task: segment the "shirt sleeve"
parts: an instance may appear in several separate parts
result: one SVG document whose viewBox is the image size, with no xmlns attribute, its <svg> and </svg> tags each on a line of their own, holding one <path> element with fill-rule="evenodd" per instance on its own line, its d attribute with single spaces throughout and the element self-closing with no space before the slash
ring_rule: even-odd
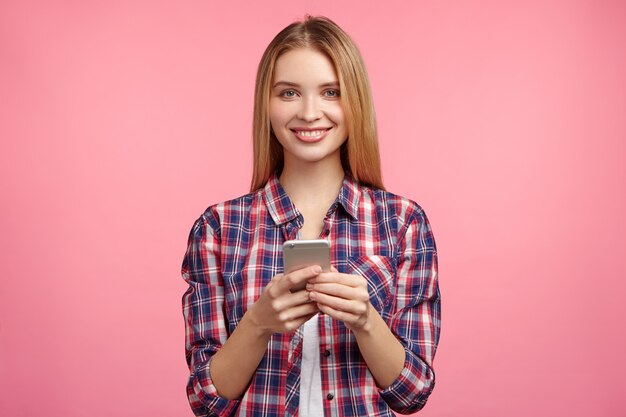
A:
<svg viewBox="0 0 626 417">
<path fill-rule="evenodd" d="M 198 416 L 232 416 L 239 405 L 239 400 L 229 400 L 219 395 L 211 379 L 210 370 L 212 358 L 225 342 L 227 338 L 226 321 L 223 311 L 224 301 L 224 285 L 220 265 L 220 246 L 219 223 L 216 217 L 208 209 L 203 216 L 195 222 L 189 236 L 188 245 L 182 266 L 182 277 L 190 286 L 182 297 L 183 312 L 185 323 L 185 344 L 186 358 L 190 371 L 190 376 L 187 387 L 187 395 L 194 414 Z"/>
<path fill-rule="evenodd" d="M 396 309 L 391 319 L 390 328 L 405 348 L 405 365 L 399 377 L 388 387 L 379 393 L 394 411 L 404 414 L 409 414 L 420 410 L 425 404 L 434 387 L 435 377 L 432 364 L 440 334 L 440 295 L 437 272 L 437 253 L 430 225 L 423 210 L 415 203 L 411 203 L 406 217 L 405 232 L 399 241 L 397 276 Z"/>
</svg>

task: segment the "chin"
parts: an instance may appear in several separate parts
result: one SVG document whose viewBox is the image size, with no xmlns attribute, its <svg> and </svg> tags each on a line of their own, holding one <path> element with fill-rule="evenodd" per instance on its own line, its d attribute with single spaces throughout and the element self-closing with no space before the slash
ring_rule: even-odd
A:
<svg viewBox="0 0 626 417">
<path fill-rule="evenodd" d="M 338 151 L 331 153 L 320 153 L 304 152 L 300 153 L 292 154 L 294 161 L 306 163 L 316 163 L 321 162 L 335 158 L 340 162 L 340 154 Z"/>
</svg>

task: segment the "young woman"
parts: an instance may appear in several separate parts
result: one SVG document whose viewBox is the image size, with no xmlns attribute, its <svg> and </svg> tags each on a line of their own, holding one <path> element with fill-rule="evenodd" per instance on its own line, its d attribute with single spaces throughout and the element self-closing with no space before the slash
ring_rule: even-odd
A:
<svg viewBox="0 0 626 417">
<path fill-rule="evenodd" d="M 268 45 L 259 65 L 256 83 L 254 119 L 254 170 L 250 194 L 209 207 L 193 226 L 181 272 L 189 287 L 182 300 L 186 326 L 186 352 L 191 375 L 186 390 L 196 416 L 393 416 L 392 410 L 410 414 L 422 408 L 434 386 L 433 361 L 440 331 L 440 303 L 435 242 L 425 213 L 416 203 L 385 191 L 382 185 L 373 105 L 365 68 L 355 44 L 336 24 L 325 18 L 313 17 L 288 26 Z M 331 241 L 332 271 L 323 273 L 318 265 L 283 274 L 282 245 L 288 239 L 321 239 Z M 299 283 L 307 286 L 302 291 L 289 291 Z"/>
</svg>

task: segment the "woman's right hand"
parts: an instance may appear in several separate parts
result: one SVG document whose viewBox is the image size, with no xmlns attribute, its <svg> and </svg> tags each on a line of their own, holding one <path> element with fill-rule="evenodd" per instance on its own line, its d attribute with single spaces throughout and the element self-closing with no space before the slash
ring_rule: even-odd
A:
<svg viewBox="0 0 626 417">
<path fill-rule="evenodd" d="M 321 274 L 321 266 L 312 266 L 293 271 L 287 274 L 279 274 L 273 277 L 259 298 L 246 313 L 261 333 L 268 336 L 274 333 L 285 333 L 294 331 L 319 311 L 316 303 L 310 300 L 309 293 L 306 289 L 291 293 L 290 288 L 295 287 Z"/>
</svg>

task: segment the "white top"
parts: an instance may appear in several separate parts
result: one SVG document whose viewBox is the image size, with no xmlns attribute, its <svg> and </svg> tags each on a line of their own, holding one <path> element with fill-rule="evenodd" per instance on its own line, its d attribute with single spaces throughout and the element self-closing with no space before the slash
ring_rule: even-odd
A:
<svg viewBox="0 0 626 417">
<path fill-rule="evenodd" d="M 318 313 L 304 324 L 303 333 L 303 342 L 300 387 L 299 417 L 323 417 L 323 405 L 321 381 L 320 359 L 318 323 Z"/>
</svg>

